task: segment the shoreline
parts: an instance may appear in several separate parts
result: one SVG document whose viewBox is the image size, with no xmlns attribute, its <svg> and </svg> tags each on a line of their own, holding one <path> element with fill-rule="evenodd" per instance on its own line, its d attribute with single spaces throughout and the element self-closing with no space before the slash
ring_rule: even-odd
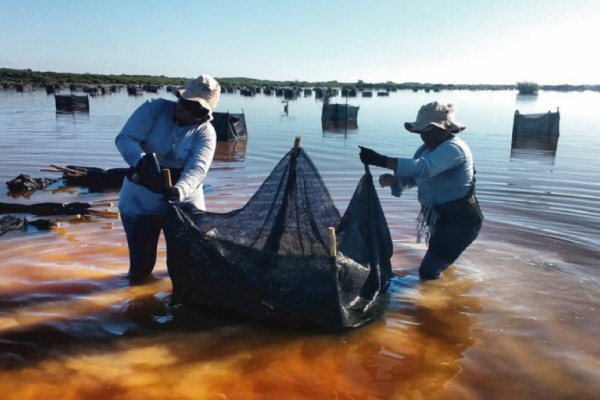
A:
<svg viewBox="0 0 600 400">
<path fill-rule="evenodd" d="M 16 85 L 31 85 L 35 87 L 44 87 L 48 85 L 54 85 L 67 86 L 72 84 L 87 85 L 156 85 L 160 86 L 177 85 L 182 85 L 190 78 L 145 75 L 70 73 L 43 71 L 34 71 L 30 69 L 20 69 L 0 68 L 0 85 L 5 89 L 10 89 Z M 406 82 L 402 83 L 388 82 L 383 83 L 355 82 L 323 81 L 312 82 L 292 80 L 280 81 L 239 77 L 215 77 L 223 87 L 283 87 L 306 88 L 332 88 L 355 89 L 361 91 L 368 90 L 391 91 L 401 90 L 426 91 L 457 90 L 517 90 L 519 83 L 511 84 L 453 84 Z M 572 84 L 550 85 L 537 84 L 540 90 L 565 91 L 600 91 L 600 84 L 570 85 Z"/>
</svg>

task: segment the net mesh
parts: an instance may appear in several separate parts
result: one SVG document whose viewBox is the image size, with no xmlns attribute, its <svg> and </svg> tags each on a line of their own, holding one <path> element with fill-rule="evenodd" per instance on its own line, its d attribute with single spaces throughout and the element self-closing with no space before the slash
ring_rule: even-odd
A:
<svg viewBox="0 0 600 400">
<path fill-rule="evenodd" d="M 388 227 L 370 174 L 363 175 L 343 217 L 339 213 L 317 169 L 303 149 L 299 148 L 297 154 L 293 149 L 284 156 L 258 190 L 243 208 L 226 213 L 201 212 L 188 205 L 172 205 L 165 229 L 168 256 L 167 265 L 173 284 L 172 302 L 224 311 L 231 311 L 245 316 L 295 325 L 339 329 L 357 327 L 377 317 L 385 307 L 385 293 L 392 275 L 391 267 L 392 243 Z M 329 227 L 336 227 L 337 253 L 332 257 Z"/>
<path fill-rule="evenodd" d="M 550 112 L 543 114 L 521 114 L 517 111 L 514 116 L 513 129 L 513 137 L 532 136 L 537 137 L 541 135 L 555 136 L 559 136 L 559 127 L 560 115 L 558 112 L 554 113 Z"/>
</svg>

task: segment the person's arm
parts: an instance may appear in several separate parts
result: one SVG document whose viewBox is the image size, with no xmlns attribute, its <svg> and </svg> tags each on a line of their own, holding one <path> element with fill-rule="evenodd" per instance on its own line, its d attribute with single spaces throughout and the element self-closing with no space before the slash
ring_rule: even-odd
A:
<svg viewBox="0 0 600 400">
<path fill-rule="evenodd" d="M 389 157 L 387 159 L 386 165 L 385 167 L 394 171 L 396 171 L 397 170 L 398 160 L 397 158 Z"/>
<path fill-rule="evenodd" d="M 207 174 L 213 159 L 216 148 L 216 134 L 212 124 L 207 124 L 205 130 L 195 143 L 190 156 L 186 162 L 184 169 L 178 181 L 175 186 L 181 193 L 180 200 L 184 200 L 187 197 L 202 184 Z"/>
<path fill-rule="evenodd" d="M 422 157 L 410 158 L 400 158 L 396 159 L 396 167 L 395 172 L 397 176 L 409 176 L 413 178 L 426 178 L 435 176 L 445 171 L 455 167 L 465 162 L 466 158 L 464 153 L 460 147 L 454 144 L 448 142 L 444 142 L 432 152 Z"/>
<path fill-rule="evenodd" d="M 399 176 L 392 174 L 384 174 L 380 176 L 379 181 L 381 187 L 391 187 L 391 194 L 396 197 L 400 197 L 404 191 L 416 186 L 416 182 L 413 178 L 409 177 L 405 177 Z"/>
<path fill-rule="evenodd" d="M 372 149 L 361 146 L 359 146 L 360 150 L 359 157 L 362 163 L 366 165 L 371 165 L 383 168 L 390 168 L 390 165 L 394 165 L 393 164 L 392 158 L 386 156 L 376 152 Z"/>
<path fill-rule="evenodd" d="M 116 146 L 123 158 L 131 167 L 136 167 L 144 154 L 141 144 L 147 137 L 152 128 L 154 121 L 154 117 L 149 101 L 142 104 L 130 117 L 116 138 L 115 141 Z"/>
</svg>

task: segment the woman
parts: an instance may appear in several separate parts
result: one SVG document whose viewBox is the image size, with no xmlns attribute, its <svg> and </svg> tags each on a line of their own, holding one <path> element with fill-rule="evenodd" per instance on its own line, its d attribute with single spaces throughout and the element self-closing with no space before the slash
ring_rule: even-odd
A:
<svg viewBox="0 0 600 400">
<path fill-rule="evenodd" d="M 131 167 L 130 172 L 124 181 L 119 198 L 119 208 L 128 243 L 130 257 L 129 278 L 132 283 L 137 283 L 150 275 L 155 265 L 158 239 L 164 223 L 168 202 L 191 202 L 199 209 L 204 210 L 203 182 L 212 161 L 216 146 L 216 133 L 211 123 L 213 111 L 217 105 L 220 95 L 220 85 L 211 76 L 201 75 L 176 91 L 177 102 L 159 98 L 146 101 L 133 113 L 116 138 L 116 145 L 123 158 Z M 160 173 L 161 168 L 168 168 L 173 172 L 174 186 L 166 189 Z"/>
<path fill-rule="evenodd" d="M 384 174 L 380 176 L 379 182 L 382 187 L 390 187 L 393 195 L 399 198 L 404 190 L 417 186 L 421 212 L 417 221 L 417 242 L 424 235 L 428 244 L 428 249 L 420 265 L 419 274 L 422 279 L 437 279 L 443 271 L 457 259 L 462 253 L 477 237 L 481 229 L 483 217 L 475 195 L 475 173 L 472 154 L 467 144 L 455 135 L 465 129 L 464 125 L 457 123 L 454 119 L 454 108 L 452 104 L 434 102 L 422 106 L 418 113 L 416 122 L 405 123 L 405 127 L 408 131 L 419 134 L 424 144 L 419 147 L 412 158 L 391 158 L 380 154 L 370 149 L 361 147 L 360 158 L 363 163 L 393 170 L 395 174 Z"/>
</svg>

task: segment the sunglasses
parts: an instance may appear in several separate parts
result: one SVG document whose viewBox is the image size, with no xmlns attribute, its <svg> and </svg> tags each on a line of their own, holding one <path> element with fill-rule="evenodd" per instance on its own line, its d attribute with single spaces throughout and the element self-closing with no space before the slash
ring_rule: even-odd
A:
<svg viewBox="0 0 600 400">
<path fill-rule="evenodd" d="M 201 106 L 199 102 L 182 99 L 180 99 L 179 104 L 189 113 L 199 118 L 205 117 L 209 115 L 209 110 Z"/>
</svg>

